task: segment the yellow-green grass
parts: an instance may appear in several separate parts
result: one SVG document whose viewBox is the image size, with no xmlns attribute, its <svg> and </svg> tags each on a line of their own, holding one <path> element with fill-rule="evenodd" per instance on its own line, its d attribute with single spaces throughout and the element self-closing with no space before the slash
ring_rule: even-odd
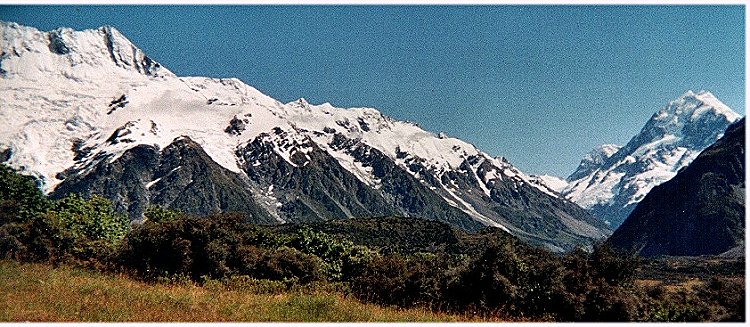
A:
<svg viewBox="0 0 750 327">
<path fill-rule="evenodd" d="M 54 268 L 48 265 L 20 263 L 6 260 L 0 263 L 0 321 L 49 321 L 56 322 L 69 321 L 82 322 L 105 321 L 198 321 L 202 322 L 223 321 L 325 321 L 329 322 L 346 321 L 473 321 L 478 318 L 438 313 L 423 309 L 401 309 L 365 304 L 335 292 L 292 292 L 280 294 L 256 294 L 246 291 L 234 291 L 212 287 L 203 287 L 186 283 L 167 283 L 153 284 L 141 282 L 124 275 L 106 274 L 65 266 Z"/>
</svg>

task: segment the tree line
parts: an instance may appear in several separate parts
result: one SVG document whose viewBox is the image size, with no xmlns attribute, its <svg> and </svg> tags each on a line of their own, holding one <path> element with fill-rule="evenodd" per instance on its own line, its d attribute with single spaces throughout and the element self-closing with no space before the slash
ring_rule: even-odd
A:
<svg viewBox="0 0 750 327">
<path fill-rule="evenodd" d="M 199 217 L 160 207 L 148 208 L 143 223 L 131 224 L 126 216 L 114 212 L 108 200 L 97 196 L 87 199 L 72 194 L 58 200 L 50 200 L 40 192 L 33 178 L 21 175 L 6 166 L 0 166 L 0 255 L 7 259 L 23 261 L 84 265 L 93 269 L 123 272 L 146 281 L 172 281 L 185 280 L 196 283 L 222 283 L 231 288 L 252 285 L 252 289 L 281 292 L 297 287 L 314 287 L 339 291 L 365 302 L 402 307 L 424 307 L 439 311 L 477 315 L 551 321 L 744 321 L 744 282 L 716 278 L 697 289 L 672 292 L 663 287 L 639 287 L 634 278 L 639 265 L 639 258 L 620 254 L 603 245 L 597 245 L 592 252 L 577 250 L 561 255 L 527 245 L 512 237 L 495 233 L 480 233 L 474 236 L 481 246 L 468 253 L 403 249 L 391 250 L 364 245 L 303 226 L 282 229 L 246 223 L 242 215 L 226 214 Z"/>
</svg>

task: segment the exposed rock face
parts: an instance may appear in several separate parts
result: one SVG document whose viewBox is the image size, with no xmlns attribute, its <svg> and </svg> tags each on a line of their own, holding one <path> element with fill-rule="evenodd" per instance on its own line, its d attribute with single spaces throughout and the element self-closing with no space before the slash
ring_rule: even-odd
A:
<svg viewBox="0 0 750 327">
<path fill-rule="evenodd" d="M 1 150 L 0 151 L 0 163 L 3 163 L 7 161 L 11 158 L 12 154 L 12 151 L 9 149 L 3 149 Z"/>
<path fill-rule="evenodd" d="M 691 256 L 720 254 L 744 244 L 745 216 L 745 139 L 745 118 L 729 127 L 723 137 L 705 150 L 687 167 L 682 170 L 671 180 L 656 187 L 640 202 L 627 219 L 606 242 L 615 247 L 645 256 L 667 255 L 676 256 Z"/>
<path fill-rule="evenodd" d="M 72 192 L 103 195 L 113 201 L 119 211 L 128 213 L 132 219 L 139 219 L 149 204 L 166 205 L 199 214 L 229 211 L 245 212 L 249 221 L 264 223 L 317 221 L 358 217 L 400 216 L 444 222 L 471 232 L 487 226 L 499 228 L 528 242 L 559 251 L 587 245 L 610 234 L 611 229 L 546 185 L 535 181 L 502 158 L 491 156 L 462 140 L 426 131 L 414 123 L 395 120 L 371 108 L 336 108 L 329 104 L 312 105 L 303 99 L 283 104 L 239 80 L 198 77 L 178 77 L 152 60 L 111 26 L 79 32 L 64 28 L 47 33 L 13 23 L 0 22 L 1 40 L 0 122 L 0 149 L 8 149 L 7 164 L 39 179 L 43 192 L 57 196 Z"/>
<path fill-rule="evenodd" d="M 406 173 L 380 152 L 372 148 L 365 154 L 361 144 L 357 157 L 366 165 L 372 167 L 374 176 L 381 179 L 382 183 L 377 189 L 366 184 L 349 171 L 341 166 L 336 159 L 321 149 L 309 139 L 304 139 L 293 145 L 297 150 L 291 154 L 289 163 L 273 151 L 273 143 L 288 139 L 286 133 L 277 128 L 272 135 L 263 134 L 239 150 L 247 175 L 257 188 L 261 190 L 271 203 L 277 203 L 276 208 L 272 206 L 267 208 L 283 220 L 291 222 L 312 221 L 358 217 L 375 217 L 391 215 L 426 218 L 450 223 L 467 230 L 476 230 L 484 226 L 460 210 L 449 205 L 410 175 Z"/>
<path fill-rule="evenodd" d="M 236 136 L 242 134 L 242 133 L 246 128 L 247 124 L 249 123 L 249 119 L 245 118 L 246 119 L 241 119 L 236 116 L 234 116 L 227 127 L 224 131 L 229 134 L 231 135 L 235 135 Z"/>
<path fill-rule="evenodd" d="M 176 208 L 188 213 L 203 215 L 222 212 L 238 212 L 246 214 L 248 221 L 259 223 L 276 223 L 273 218 L 257 204 L 250 189 L 240 175 L 225 169 L 211 160 L 201 147 L 189 138 L 185 137 L 176 140 L 161 151 L 152 146 L 139 145 L 127 151 L 112 163 L 106 155 L 95 163 L 79 172 L 72 173 L 56 189 L 52 196 L 57 197 L 73 192 L 88 196 L 97 194 L 112 200 L 118 211 L 127 212 L 132 220 L 141 219 L 143 213 L 148 206 L 154 204 Z"/>
<path fill-rule="evenodd" d="M 49 33 L 49 50 L 54 53 L 61 55 L 69 54 L 71 50 L 65 42 L 63 38 L 63 33 L 66 31 L 62 29 L 58 29 Z"/>
<path fill-rule="evenodd" d="M 118 31 L 110 26 L 102 26 L 99 30 L 103 35 L 104 41 L 109 55 L 112 60 L 117 66 L 129 69 L 133 69 L 142 74 L 149 76 L 159 76 L 162 71 L 161 65 L 150 58 L 128 40 Z M 171 72 L 166 73 L 171 74 Z"/>
</svg>

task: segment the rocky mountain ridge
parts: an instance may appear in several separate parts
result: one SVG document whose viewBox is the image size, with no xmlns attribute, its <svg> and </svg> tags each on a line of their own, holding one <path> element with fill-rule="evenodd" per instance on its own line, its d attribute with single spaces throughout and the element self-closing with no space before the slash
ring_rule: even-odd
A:
<svg viewBox="0 0 750 327">
<path fill-rule="evenodd" d="M 296 222 L 392 215 L 438 220 L 471 231 L 488 226 L 500 228 L 528 242 L 559 251 L 587 245 L 608 235 L 612 230 L 572 202 L 559 198 L 555 190 L 536 182 L 501 157 L 492 157 L 463 141 L 425 131 L 413 123 L 398 121 L 369 108 L 340 109 L 329 104 L 313 105 L 302 99 L 284 104 L 235 79 L 179 77 L 151 59 L 112 27 L 81 31 L 62 29 L 48 32 L 1 21 L 2 35 L 0 118 L 5 122 L 0 137 L 6 164 L 39 177 L 44 191 L 59 197 L 68 192 L 105 195 L 133 219 L 140 219 L 144 209 L 151 204 L 170 206 L 200 214 L 227 211 L 245 212 L 250 221 L 264 223 Z"/>
</svg>

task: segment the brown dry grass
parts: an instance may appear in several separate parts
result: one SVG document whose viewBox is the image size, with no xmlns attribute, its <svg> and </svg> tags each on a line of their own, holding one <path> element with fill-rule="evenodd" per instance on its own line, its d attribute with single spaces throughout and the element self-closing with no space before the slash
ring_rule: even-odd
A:
<svg viewBox="0 0 750 327">
<path fill-rule="evenodd" d="M 459 316 L 432 312 L 422 309 L 397 309 L 365 304 L 336 293 L 320 293 L 256 294 L 240 291 L 230 291 L 188 284 L 147 284 L 122 275 L 102 274 L 71 267 L 54 268 L 40 264 L 24 264 L 11 261 L 0 261 L 0 292 L 4 299 L 0 301 L 0 321 L 92 322 L 96 321 L 203 322 L 238 321 L 298 321 L 302 322 L 373 321 L 479 321 L 477 317 Z"/>
<path fill-rule="evenodd" d="M 681 290 L 690 291 L 696 289 L 698 287 L 706 284 L 706 281 L 696 278 L 688 278 L 688 279 L 677 282 L 668 283 L 660 280 L 650 279 L 644 279 L 636 280 L 636 285 L 640 287 L 646 288 L 659 286 L 663 286 L 665 291 L 672 293 L 675 293 Z"/>
</svg>

